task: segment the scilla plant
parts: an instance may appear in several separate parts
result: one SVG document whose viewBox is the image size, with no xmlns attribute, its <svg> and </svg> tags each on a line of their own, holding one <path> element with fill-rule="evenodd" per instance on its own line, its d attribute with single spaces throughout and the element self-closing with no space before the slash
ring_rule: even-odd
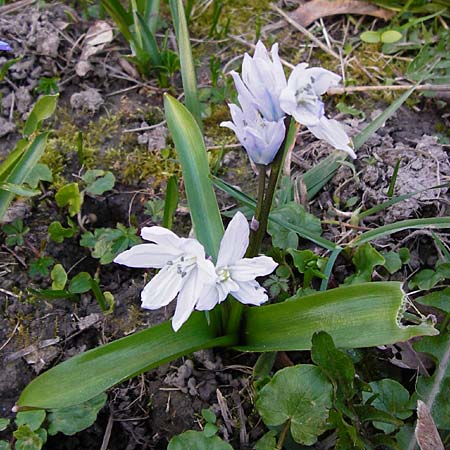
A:
<svg viewBox="0 0 450 450">
<path fill-rule="evenodd" d="M 204 141 L 198 124 L 187 108 L 169 95 L 164 98 L 166 119 L 182 166 L 185 187 L 195 238 L 181 237 L 162 227 L 142 228 L 142 237 L 147 243 L 139 244 L 117 256 L 114 262 L 132 267 L 161 269 L 142 290 L 142 307 L 152 309 L 162 307 L 177 299 L 175 313 L 172 320 L 123 338 L 74 357 L 40 375 L 25 388 L 17 402 L 17 408 L 53 409 L 66 407 L 84 402 L 122 381 L 184 355 L 206 348 L 229 347 L 247 352 L 266 352 L 310 349 L 312 336 L 322 329 L 331 335 L 337 347 L 367 347 L 403 341 L 415 336 L 438 334 L 428 319 L 414 316 L 414 326 L 401 323 L 407 303 L 399 282 L 376 282 L 356 284 L 304 295 L 298 294 L 285 301 L 267 305 L 268 295 L 255 278 L 272 273 L 277 265 L 272 258 L 259 254 L 270 217 L 271 208 L 286 153 L 293 147 L 297 129 L 302 123 L 316 136 L 352 157 L 356 156 L 351 141 L 340 124 L 326 116 L 321 98 L 328 88 L 337 84 L 340 77 L 328 71 L 299 64 L 287 81 L 275 45 L 269 54 L 262 43 L 258 43 L 254 57 L 245 55 L 241 75 L 232 73 L 237 88 L 239 105 L 230 105 L 232 121 L 221 124 L 234 131 L 258 171 L 258 197 L 254 205 L 254 215 L 250 222 L 239 211 L 232 219 L 225 232 L 212 184 Z M 335 244 L 310 231 L 295 229 L 298 233 L 330 250 L 339 249 Z"/>
</svg>

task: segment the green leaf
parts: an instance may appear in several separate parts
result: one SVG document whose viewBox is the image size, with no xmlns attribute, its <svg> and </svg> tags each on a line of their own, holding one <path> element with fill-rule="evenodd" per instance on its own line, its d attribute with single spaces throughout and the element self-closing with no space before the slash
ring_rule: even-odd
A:
<svg viewBox="0 0 450 450">
<path fill-rule="evenodd" d="M 372 393 L 366 392 L 361 393 L 365 402 L 375 394 L 379 395 L 371 403 L 372 406 L 382 411 L 387 412 L 400 419 L 406 419 L 412 415 L 412 411 L 409 406 L 409 393 L 401 384 L 394 380 L 390 379 L 382 379 L 382 380 L 371 382 Z M 392 432 L 398 427 L 389 423 L 386 423 L 374 421 L 373 423 L 374 427 L 383 431 L 388 434 Z"/>
<path fill-rule="evenodd" d="M 68 223 L 70 227 L 66 228 L 59 222 L 57 221 L 51 223 L 48 228 L 48 233 L 51 240 L 57 243 L 62 243 L 65 238 L 70 238 L 74 236 L 77 230 L 76 225 L 68 218 Z"/>
<path fill-rule="evenodd" d="M 353 396 L 355 392 L 353 382 L 355 375 L 355 371 L 353 363 L 349 356 L 335 347 L 333 340 L 330 335 L 322 331 L 313 335 L 312 340 L 311 357 L 313 362 L 319 366 L 332 383 L 336 397 L 341 401 L 346 400 L 350 400 Z"/>
<path fill-rule="evenodd" d="M 4 431 L 9 425 L 10 424 L 10 420 L 5 418 L 0 418 L 0 431 Z"/>
<path fill-rule="evenodd" d="M 429 354 L 437 365 L 432 377 L 420 376 L 416 385 L 416 392 L 413 396 L 415 401 L 419 398 L 429 406 L 431 413 L 436 425 L 439 429 L 450 430 L 450 403 L 448 400 L 448 394 L 450 390 L 450 334 L 444 332 L 438 336 L 432 337 L 425 337 L 413 344 L 414 350 Z"/>
<path fill-rule="evenodd" d="M 167 450 L 233 450 L 232 447 L 217 436 L 207 437 L 204 433 L 190 430 L 172 438 L 169 443 Z"/>
<path fill-rule="evenodd" d="M 422 229 L 426 228 L 435 229 L 441 229 L 450 228 L 450 217 L 432 217 L 434 218 L 413 219 L 409 219 L 378 227 L 375 229 L 363 233 L 353 240 L 349 245 L 354 247 L 392 234 L 401 231 L 409 229 Z"/>
<path fill-rule="evenodd" d="M 390 424 L 396 429 L 402 426 L 403 422 L 390 413 L 374 407 L 370 405 L 354 405 L 354 409 L 360 421 L 365 422 L 370 422 L 382 424 Z"/>
<path fill-rule="evenodd" d="M 101 0 L 101 4 L 113 19 L 122 34 L 129 44 L 133 39 L 133 37 L 129 29 L 133 22 L 132 17 L 123 7 L 119 0 Z"/>
<path fill-rule="evenodd" d="M 174 332 L 169 322 L 138 332 L 71 358 L 41 374 L 30 383 L 23 391 L 18 401 L 19 406 L 49 409 L 62 408 L 79 404 L 91 399 L 107 389 L 136 375 L 149 370 L 179 357 L 201 349 L 232 345 L 236 343 L 235 338 L 230 336 L 216 338 L 214 329 L 208 325 L 204 314 L 200 312 L 195 312 L 178 332 Z"/>
<path fill-rule="evenodd" d="M 429 290 L 442 281 L 450 278 L 450 263 L 443 263 L 436 266 L 436 270 L 428 269 L 422 270 L 414 275 L 411 279 L 408 285 L 412 290 L 417 287 L 422 290 Z"/>
<path fill-rule="evenodd" d="M 380 37 L 382 43 L 386 43 L 391 44 L 397 42 L 402 39 L 402 35 L 403 34 L 398 31 L 394 30 L 388 30 L 384 32 L 383 32 Z"/>
<path fill-rule="evenodd" d="M 177 178 L 174 176 L 172 176 L 167 183 L 166 194 L 164 205 L 163 223 L 162 226 L 168 229 L 171 229 L 173 224 L 173 219 L 175 214 L 179 199 Z"/>
<path fill-rule="evenodd" d="M 360 38 L 363 42 L 370 43 L 379 43 L 381 39 L 380 33 L 377 31 L 366 31 L 362 33 L 361 32 Z"/>
<path fill-rule="evenodd" d="M 391 274 L 393 274 L 399 270 L 400 270 L 403 264 L 400 254 L 392 251 L 389 252 L 382 252 L 382 255 L 385 261 L 384 266 L 388 271 Z"/>
<path fill-rule="evenodd" d="M 10 183 L 0 183 L 0 190 L 3 190 L 18 196 L 25 197 L 31 197 L 39 194 L 41 192 L 38 190 L 32 189 L 22 186 Z"/>
<path fill-rule="evenodd" d="M 254 448 L 256 450 L 277 450 L 276 445 L 276 432 L 274 431 L 269 431 L 260 439 L 259 439 Z"/>
<path fill-rule="evenodd" d="M 17 154 L 17 159 L 14 159 L 14 163 L 11 167 L 8 176 L 2 177 L 2 181 L 14 185 L 21 185 L 34 167 L 38 162 L 44 151 L 47 143 L 48 133 L 44 133 L 37 136 L 25 149 L 21 149 Z M 0 189 L 0 222 L 3 217 L 9 205 L 14 197 L 13 193 Z M 20 159 L 18 156 L 20 154 Z"/>
<path fill-rule="evenodd" d="M 375 346 L 403 341 L 419 335 L 434 335 L 439 332 L 426 320 L 418 325 L 405 326 L 398 323 L 406 300 L 399 282 L 372 282 L 337 288 L 301 297 L 296 295 L 288 301 L 276 304 L 246 309 L 243 316 L 242 340 L 238 348 L 244 351 L 254 351 L 307 350 L 311 348 L 311 338 L 314 333 L 323 330 L 331 335 L 336 346 L 340 348 L 354 348 Z"/>
<path fill-rule="evenodd" d="M 15 421 L 16 425 L 19 427 L 23 425 L 28 425 L 32 431 L 36 431 L 39 427 L 40 428 L 46 417 L 46 412 L 43 410 L 36 410 L 32 411 L 26 411 L 17 413 Z"/>
<path fill-rule="evenodd" d="M 420 297 L 415 299 L 415 301 L 421 304 L 433 307 L 441 310 L 447 313 L 450 313 L 450 286 L 442 290 L 433 292 L 425 296 Z"/>
<path fill-rule="evenodd" d="M 190 43 L 189 34 L 184 8 L 182 0 L 169 0 L 170 8 L 178 45 L 178 49 L 180 60 L 183 89 L 185 96 L 185 103 L 186 107 L 190 112 L 197 123 L 200 130 L 202 130 L 201 105 L 198 97 L 197 82 L 193 57 Z"/>
<path fill-rule="evenodd" d="M 303 230 L 306 230 L 318 235 L 321 235 L 321 227 L 320 220 L 306 211 L 304 207 L 295 202 L 291 202 L 273 210 L 270 216 L 270 219 L 268 227 L 268 232 L 272 237 L 272 242 L 274 246 L 285 249 L 290 248 L 296 249 L 298 246 L 298 234 L 289 229 L 279 223 L 287 223 Z"/>
<path fill-rule="evenodd" d="M 215 424 L 217 419 L 216 416 L 212 410 L 208 409 L 202 409 L 201 413 L 203 418 L 204 418 L 207 423 Z"/>
<path fill-rule="evenodd" d="M 40 97 L 34 106 L 28 117 L 23 130 L 23 133 L 25 136 L 29 136 L 35 132 L 38 128 L 41 122 L 46 119 L 50 117 L 55 111 L 59 95 L 60 94 L 54 95 L 48 95 Z"/>
<path fill-rule="evenodd" d="M 105 192 L 113 189 L 115 182 L 115 178 L 111 171 L 106 172 L 102 170 L 88 170 L 82 178 L 87 184 L 85 191 L 93 195 L 101 195 Z"/>
<path fill-rule="evenodd" d="M 193 225 L 196 237 L 204 246 L 207 254 L 216 259 L 223 232 L 223 226 L 216 198 L 209 175 L 209 169 L 206 149 L 201 132 L 193 117 L 184 106 L 171 96 L 165 94 L 164 103 L 167 122 L 174 141 L 178 156 L 181 163 L 186 192 Z"/>
<path fill-rule="evenodd" d="M 50 275 L 51 275 L 52 283 L 52 290 L 63 290 L 67 282 L 67 274 L 64 268 L 61 264 L 56 264 L 53 268 Z"/>
<path fill-rule="evenodd" d="M 371 280 L 373 271 L 376 266 L 385 264 L 385 258 L 368 243 L 367 243 L 358 247 L 352 260 L 352 261 L 356 268 L 356 273 L 346 278 L 344 283 L 347 285 L 367 282 Z"/>
<path fill-rule="evenodd" d="M 154 36 L 150 30 L 139 12 L 136 12 L 136 16 L 134 22 L 136 33 L 139 35 L 142 46 L 143 51 L 147 54 L 153 67 L 161 67 L 162 65 L 161 55 L 156 41 Z"/>
<path fill-rule="evenodd" d="M 48 274 L 50 266 L 54 263 L 54 261 L 52 257 L 40 257 L 32 262 L 29 269 L 28 273 L 30 277 L 34 278 L 38 276 L 46 277 Z"/>
<path fill-rule="evenodd" d="M 317 437 L 327 429 L 327 421 L 329 410 L 332 405 L 332 386 L 326 377 L 318 367 L 304 364 L 279 370 L 270 382 L 263 387 L 259 394 L 256 406 L 265 424 L 269 426 L 278 426 L 290 421 L 290 429 L 292 436 L 296 442 L 307 445 L 312 445 L 317 441 Z"/>
<path fill-rule="evenodd" d="M 276 359 L 277 353 L 275 352 L 267 352 L 261 354 L 258 358 L 253 369 L 253 377 L 256 379 L 263 378 L 269 375 L 273 368 Z"/>
<path fill-rule="evenodd" d="M 44 441 L 38 434 L 32 431 L 28 425 L 21 425 L 13 434 L 16 440 L 15 445 L 15 450 L 39 450 L 43 447 Z"/>
<path fill-rule="evenodd" d="M 103 393 L 82 404 L 65 408 L 51 410 L 48 414 L 48 432 L 50 435 L 54 435 L 60 432 L 66 435 L 73 435 L 91 426 L 95 421 L 99 412 L 105 405 L 107 398 L 107 394 Z"/>
<path fill-rule="evenodd" d="M 83 195 L 79 192 L 79 188 L 77 183 L 69 183 L 60 188 L 56 194 L 55 197 L 57 204 L 60 207 L 68 206 L 70 216 L 73 216 L 79 212 L 81 208 L 83 201 Z"/>
<path fill-rule="evenodd" d="M 9 442 L 4 440 L 0 440 L 0 450 L 11 450 L 11 448 Z"/>
<path fill-rule="evenodd" d="M 26 178 L 25 183 L 29 185 L 31 188 L 36 189 L 40 181 L 52 182 L 53 180 L 52 172 L 46 164 L 38 163 L 33 168 Z"/>
<path fill-rule="evenodd" d="M 75 277 L 71 279 L 68 289 L 70 293 L 75 294 L 79 294 L 88 292 L 91 288 L 91 280 L 92 278 L 90 274 L 86 272 L 79 272 Z"/>
<path fill-rule="evenodd" d="M 203 430 L 203 434 L 207 437 L 209 438 L 215 435 L 219 429 L 216 425 L 210 423 L 206 423 Z"/>
</svg>

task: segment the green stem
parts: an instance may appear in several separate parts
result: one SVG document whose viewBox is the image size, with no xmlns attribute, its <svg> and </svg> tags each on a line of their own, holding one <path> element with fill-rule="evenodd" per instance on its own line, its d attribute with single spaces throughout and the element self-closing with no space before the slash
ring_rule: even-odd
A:
<svg viewBox="0 0 450 450">
<path fill-rule="evenodd" d="M 277 445 L 276 450 L 282 450 L 284 443 L 285 440 L 290 427 L 290 418 L 285 424 L 280 435 Z"/>
</svg>

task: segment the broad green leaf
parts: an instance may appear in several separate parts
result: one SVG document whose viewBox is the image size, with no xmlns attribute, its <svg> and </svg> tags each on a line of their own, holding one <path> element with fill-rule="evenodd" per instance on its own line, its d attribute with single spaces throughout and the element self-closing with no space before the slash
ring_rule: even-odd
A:
<svg viewBox="0 0 450 450">
<path fill-rule="evenodd" d="M 377 31 L 366 31 L 362 33 L 361 32 L 360 38 L 363 42 L 370 43 L 379 43 L 381 39 L 380 33 Z"/>
<path fill-rule="evenodd" d="M 174 98 L 166 94 L 164 100 L 167 123 L 173 139 L 182 168 L 184 182 L 194 230 L 197 238 L 204 246 L 207 254 L 216 259 L 223 232 L 223 226 L 216 198 L 209 175 L 209 169 L 206 149 L 201 132 L 193 117 L 186 108 Z"/>
<path fill-rule="evenodd" d="M 64 289 L 67 282 L 67 274 L 64 268 L 61 264 L 56 264 L 51 271 L 52 287 L 53 290 L 62 290 Z"/>
<path fill-rule="evenodd" d="M 15 162 L 8 175 L 4 179 L 5 182 L 16 185 L 21 185 L 34 167 L 38 162 L 45 149 L 48 137 L 48 133 L 44 133 L 37 136 L 29 146 L 24 150 L 19 159 Z M 2 219 L 10 203 L 14 199 L 14 194 L 0 189 L 0 220 Z"/>
<path fill-rule="evenodd" d="M 25 183 L 32 188 L 36 189 L 40 181 L 52 182 L 53 180 L 52 172 L 46 164 L 38 163 L 34 167 L 29 174 L 25 180 Z"/>
<path fill-rule="evenodd" d="M 0 418 L 0 431 L 4 431 L 9 425 L 10 424 L 10 420 L 5 418 Z"/>
<path fill-rule="evenodd" d="M 31 428 L 27 425 L 21 425 L 13 434 L 16 440 L 15 445 L 15 450 L 39 450 L 43 447 L 44 441 L 39 434 L 31 430 Z"/>
<path fill-rule="evenodd" d="M 204 433 L 190 430 L 172 438 L 166 450 L 233 450 L 232 447 L 217 436 L 207 437 Z"/>
<path fill-rule="evenodd" d="M 343 352 L 338 350 L 335 346 L 331 336 L 324 332 L 318 332 L 313 335 L 312 340 L 311 357 L 313 362 L 318 365 L 328 378 L 332 382 L 337 399 L 341 401 L 351 399 L 355 393 L 353 385 L 353 381 L 355 376 L 355 371 L 353 363 L 348 355 Z"/>
<path fill-rule="evenodd" d="M 384 266 L 388 271 L 391 274 L 393 274 L 399 270 L 400 270 L 403 264 L 400 256 L 399 253 L 398 253 L 391 251 L 389 252 L 382 252 L 381 256 L 382 255 L 385 261 Z"/>
<path fill-rule="evenodd" d="M 188 28 L 183 4 L 183 0 L 169 0 L 170 7 L 178 45 L 178 49 L 180 61 L 183 87 L 185 98 L 185 105 L 195 119 L 201 131 L 202 129 L 201 107 L 198 95 L 197 82 L 193 57 L 191 48 Z"/>
<path fill-rule="evenodd" d="M 179 200 L 178 185 L 176 177 L 172 176 L 167 183 L 166 194 L 164 205 L 163 223 L 163 227 L 171 229 L 173 224 L 173 220 Z"/>
<path fill-rule="evenodd" d="M 40 122 L 50 117 L 54 113 L 58 100 L 59 94 L 54 95 L 48 95 L 40 97 L 34 106 L 28 117 L 23 130 L 23 134 L 26 136 L 30 136 L 38 129 Z"/>
<path fill-rule="evenodd" d="M 94 423 L 100 410 L 104 407 L 107 399 L 107 395 L 103 393 L 82 404 L 66 408 L 56 409 L 49 411 L 47 419 L 48 421 L 48 432 L 50 435 L 54 435 L 60 432 L 66 435 L 72 435 L 89 427 Z"/>
<path fill-rule="evenodd" d="M 365 402 L 375 394 L 378 396 L 371 402 L 371 406 L 389 413 L 400 419 L 405 419 L 411 416 L 413 411 L 411 409 L 409 405 L 409 393 L 401 384 L 394 380 L 390 379 L 382 379 L 382 380 L 371 382 L 372 393 L 366 392 L 361 393 Z M 373 423 L 374 427 L 383 431 L 388 434 L 394 431 L 397 427 L 392 424 L 374 421 Z"/>
<path fill-rule="evenodd" d="M 238 349 L 245 351 L 310 350 L 311 346 L 311 338 L 314 333 L 323 330 L 330 334 L 337 348 L 354 348 L 375 346 L 403 341 L 419 335 L 434 335 L 439 332 L 426 320 L 418 325 L 405 326 L 398 323 L 405 300 L 404 295 L 399 282 L 372 282 L 342 287 L 301 297 L 296 296 L 282 303 L 246 309 L 244 313 L 242 339 Z"/>
<path fill-rule="evenodd" d="M 113 189 L 115 182 L 115 178 L 113 174 L 109 171 L 108 171 L 103 174 L 90 183 L 85 189 L 88 193 L 95 195 L 101 195 L 105 192 Z"/>
<path fill-rule="evenodd" d="M 33 411 L 26 411 L 17 413 L 15 421 L 16 425 L 19 427 L 23 425 L 28 425 L 32 431 L 36 431 L 39 427 L 40 428 L 46 417 L 46 412 L 43 410 L 37 410 Z"/>
<path fill-rule="evenodd" d="M 77 183 L 69 183 L 60 188 L 55 195 L 55 199 L 59 207 L 68 206 L 69 214 L 71 217 L 80 212 L 83 201 L 83 196 L 81 192 L 80 194 L 79 188 Z"/>
<path fill-rule="evenodd" d="M 317 235 L 321 234 L 321 227 L 320 220 L 305 210 L 304 207 L 295 202 L 291 202 L 273 210 L 270 215 L 270 219 L 268 227 L 268 232 L 272 237 L 272 241 L 273 245 L 284 249 L 291 248 L 296 249 L 298 246 L 298 238 L 297 233 L 286 227 L 280 224 L 280 222 L 284 224 L 286 223 L 299 229 L 305 230 Z"/>
<path fill-rule="evenodd" d="M 414 349 L 417 351 L 429 354 L 433 359 L 436 365 L 436 369 L 431 377 L 424 376 L 420 376 L 416 385 L 416 393 L 412 396 L 416 400 L 418 398 L 425 402 L 430 409 L 431 413 L 436 425 L 439 429 L 450 430 L 450 403 L 448 400 L 448 394 L 450 390 L 450 334 L 444 332 L 438 336 L 430 337 L 424 337 L 413 345 Z"/>
<path fill-rule="evenodd" d="M 450 286 L 442 290 L 433 292 L 429 294 L 415 299 L 415 301 L 421 304 L 433 307 L 441 310 L 447 313 L 450 313 Z"/>
<path fill-rule="evenodd" d="M 75 277 L 71 279 L 68 289 L 71 294 L 79 294 L 88 292 L 91 288 L 91 284 L 90 282 L 92 278 L 90 274 L 86 272 L 79 272 Z"/>
<path fill-rule="evenodd" d="M 367 282 L 371 281 L 373 271 L 376 266 L 385 264 L 385 259 L 379 252 L 368 243 L 367 243 L 358 247 L 352 260 L 352 261 L 356 268 L 356 273 L 346 278 L 345 283 L 346 285 Z"/>
<path fill-rule="evenodd" d="M 276 432 L 272 431 L 269 431 L 260 439 L 258 441 L 255 445 L 254 449 L 257 450 L 277 450 L 276 445 L 277 447 L 276 436 Z"/>
<path fill-rule="evenodd" d="M 182 356 L 201 349 L 232 345 L 236 343 L 235 338 L 230 336 L 216 338 L 214 329 L 208 325 L 204 314 L 200 312 L 195 312 L 178 332 L 174 332 L 169 322 L 138 332 L 71 358 L 43 373 L 33 380 L 23 391 L 18 401 L 18 406 L 48 409 L 63 408 L 79 404 L 89 400 L 111 387 L 125 380 Z"/>
<path fill-rule="evenodd" d="M 405 220 L 382 226 L 363 233 L 353 240 L 348 244 L 353 247 L 390 235 L 397 232 L 409 229 L 421 229 L 425 228 L 436 229 L 441 229 L 450 228 L 450 217 L 433 217 L 435 218 L 412 219 Z"/>
<path fill-rule="evenodd" d="M 296 442 L 307 445 L 312 445 L 317 441 L 317 437 L 327 429 L 327 421 L 329 410 L 332 405 L 332 386 L 326 377 L 318 367 L 306 364 L 286 368 L 277 372 L 271 381 L 260 390 L 256 407 L 266 425 L 271 426 L 278 426 L 290 421 L 290 429 L 292 436 Z"/>
<path fill-rule="evenodd" d="M 398 42 L 401 38 L 402 40 L 402 35 L 403 34 L 398 31 L 394 30 L 388 30 L 384 32 L 383 32 L 380 37 L 382 43 L 392 44 L 393 43 Z"/>
</svg>

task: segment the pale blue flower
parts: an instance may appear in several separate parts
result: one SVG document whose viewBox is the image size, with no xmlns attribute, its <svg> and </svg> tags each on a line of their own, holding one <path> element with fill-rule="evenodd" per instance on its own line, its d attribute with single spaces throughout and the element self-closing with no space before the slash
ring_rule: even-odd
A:
<svg viewBox="0 0 450 450">
<path fill-rule="evenodd" d="M 6 42 L 0 40 L 0 51 L 12 51 L 12 49 L 10 45 Z"/>
<path fill-rule="evenodd" d="M 252 161 L 257 164 L 267 165 L 272 162 L 280 147 L 285 137 L 285 129 L 284 120 L 274 121 L 269 121 L 262 117 L 256 109 L 244 96 L 240 98 L 241 108 L 233 103 L 229 105 L 230 110 L 233 121 L 223 122 L 219 125 L 229 128 L 234 131 L 240 143 L 244 147 Z"/>
<path fill-rule="evenodd" d="M 296 121 L 305 126 L 319 139 L 324 140 L 337 149 L 345 151 L 353 158 L 357 157 L 351 146 L 351 141 L 340 123 L 335 120 L 328 119 L 325 115 L 324 104 L 321 100 L 321 97 L 330 87 L 337 86 L 341 77 L 327 70 L 320 68 L 308 68 L 308 64 L 302 63 L 295 67 L 288 80 L 286 88 L 281 91 L 280 98 L 280 104 L 283 111 L 288 114 L 294 117 Z"/>
<path fill-rule="evenodd" d="M 269 121 L 277 122 L 286 115 L 280 107 L 280 93 L 286 86 L 286 79 L 278 53 L 278 44 L 273 44 L 270 55 L 260 40 L 256 45 L 254 56 L 250 57 L 246 52 L 242 66 L 242 79 L 235 71 L 231 72 L 235 83 L 238 94 L 238 99 L 242 106 L 242 101 L 251 102 L 256 109 L 262 114 L 263 118 Z"/>
</svg>

